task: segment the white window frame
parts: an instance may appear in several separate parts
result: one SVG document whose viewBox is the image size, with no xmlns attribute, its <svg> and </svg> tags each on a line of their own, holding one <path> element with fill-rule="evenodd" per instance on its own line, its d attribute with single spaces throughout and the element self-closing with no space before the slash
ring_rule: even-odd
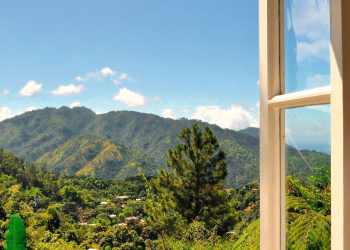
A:
<svg viewBox="0 0 350 250">
<path fill-rule="evenodd" d="M 259 25 L 260 75 L 260 250 L 271 250 L 286 249 L 285 230 L 285 219 L 284 160 L 284 109 L 289 108 L 323 104 L 331 104 L 331 178 L 332 182 L 331 199 L 331 242 L 333 250 L 350 249 L 350 14 L 350 0 L 330 0 L 331 36 L 330 53 L 331 75 L 331 86 L 287 94 L 283 94 L 283 86 L 282 82 L 284 73 L 283 58 L 283 0 L 259 0 Z"/>
</svg>

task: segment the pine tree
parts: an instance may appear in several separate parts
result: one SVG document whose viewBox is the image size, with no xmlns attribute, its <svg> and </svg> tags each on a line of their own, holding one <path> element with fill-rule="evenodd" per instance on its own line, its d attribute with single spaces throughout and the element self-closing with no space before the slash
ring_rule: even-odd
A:
<svg viewBox="0 0 350 250">
<path fill-rule="evenodd" d="M 19 215 L 15 214 L 16 215 L 11 215 L 10 218 L 9 227 L 6 233 L 6 242 L 5 249 L 8 250 L 26 250 L 26 232 L 23 220 L 21 218 Z"/>
<path fill-rule="evenodd" d="M 229 205 L 229 197 L 225 189 L 225 180 L 227 173 L 225 155 L 223 151 L 219 149 L 218 142 L 211 129 L 206 126 L 202 131 L 196 123 L 191 128 L 187 128 L 180 132 L 179 137 L 181 142 L 173 149 L 169 150 L 167 163 L 168 171 L 161 171 L 153 186 L 157 194 L 158 200 L 166 214 L 180 214 L 188 224 L 197 221 L 203 221 L 208 228 L 217 228 L 219 235 L 224 233 L 235 224 L 236 217 L 235 213 Z"/>
</svg>

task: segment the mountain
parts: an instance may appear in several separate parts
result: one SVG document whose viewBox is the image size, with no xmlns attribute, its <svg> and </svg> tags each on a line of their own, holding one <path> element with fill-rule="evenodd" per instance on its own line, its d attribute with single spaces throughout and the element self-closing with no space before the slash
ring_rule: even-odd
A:
<svg viewBox="0 0 350 250">
<path fill-rule="evenodd" d="M 259 138 L 260 134 L 260 132 L 259 128 L 253 127 L 248 127 L 248 128 L 240 130 L 238 131 L 242 133 L 243 133 Z"/>
<path fill-rule="evenodd" d="M 70 109 L 66 107 L 63 107 L 58 109 L 50 108 L 28 112 L 10 119 L 4 121 L 0 123 L 0 143 L 1 147 L 10 150 L 20 157 L 29 161 L 33 161 L 45 153 L 56 148 L 66 142 L 66 141 L 79 134 L 80 131 L 96 117 L 96 114 L 87 108 L 80 108 Z"/>
<path fill-rule="evenodd" d="M 210 126 L 213 130 L 219 141 L 227 140 L 234 141 L 241 147 L 254 151 L 258 150 L 258 138 L 242 133 L 227 129 L 223 129 L 218 126 L 199 121 L 184 119 L 175 120 L 163 118 L 152 114 L 148 114 L 129 111 L 115 111 L 100 115 L 89 124 L 82 129 L 82 134 L 93 135 L 117 141 L 122 144 L 139 148 L 143 150 L 148 155 L 163 163 L 165 159 L 168 149 L 173 147 L 179 142 L 178 137 L 178 133 L 183 129 L 192 126 L 193 122 L 198 122 L 202 127 L 206 126 Z"/>
<path fill-rule="evenodd" d="M 96 178 L 107 179 L 126 179 L 126 178 L 137 175 L 137 167 L 141 167 L 143 171 L 146 175 L 155 175 L 156 164 L 147 156 L 138 150 L 126 147 L 115 143 L 107 139 L 102 139 L 95 136 L 78 136 L 69 140 L 59 147 L 52 151 L 45 153 L 34 162 L 37 165 L 45 168 L 55 173 L 62 173 L 68 176 L 79 175 L 90 175 Z"/>
<path fill-rule="evenodd" d="M 112 179 L 120 179 L 136 174 L 136 166 L 140 166 L 146 174 L 154 175 L 157 169 L 163 168 L 166 163 L 167 151 L 178 143 L 178 133 L 183 129 L 190 126 L 197 121 L 201 127 L 208 126 L 213 130 L 227 158 L 228 172 L 227 182 L 229 186 L 241 186 L 259 178 L 259 129 L 254 128 L 238 131 L 223 129 L 218 126 L 194 120 L 182 119 L 175 120 L 163 118 L 155 115 L 129 111 L 115 111 L 98 115 L 85 107 L 73 108 L 62 107 L 58 109 L 48 108 L 29 112 L 4 121 L 0 123 L 0 147 L 13 152 L 18 156 L 28 161 L 33 162 L 54 172 L 69 175 L 84 175 L 89 174 L 99 178 Z M 304 162 L 298 160 L 298 152 L 291 152 L 293 160 L 295 172 L 300 172 L 299 166 L 303 166 Z M 326 155 L 321 160 L 325 165 L 329 159 L 328 155 L 315 152 L 309 156 L 317 159 L 317 155 Z"/>
</svg>

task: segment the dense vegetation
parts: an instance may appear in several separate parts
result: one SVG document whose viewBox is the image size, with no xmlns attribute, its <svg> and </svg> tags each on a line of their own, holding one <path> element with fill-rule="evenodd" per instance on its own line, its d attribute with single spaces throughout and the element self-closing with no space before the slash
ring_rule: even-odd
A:
<svg viewBox="0 0 350 250">
<path fill-rule="evenodd" d="M 0 147 L 14 153 L 21 158 L 29 162 L 34 162 L 40 167 L 44 167 L 57 173 L 63 173 L 70 176 L 88 174 L 98 178 L 119 180 L 132 176 L 136 176 L 137 172 L 133 166 L 141 166 L 145 174 L 155 176 L 158 169 L 164 168 L 166 164 L 166 154 L 169 149 L 175 147 L 180 141 L 177 135 L 179 131 L 192 125 L 193 120 L 181 119 L 176 120 L 162 118 L 156 115 L 125 111 L 110 112 L 106 114 L 98 115 L 86 108 L 76 108 L 72 109 L 65 107 L 57 109 L 53 108 L 47 108 L 26 113 L 0 123 Z M 240 131 L 235 131 L 197 121 L 201 128 L 208 126 L 212 129 L 218 139 L 221 149 L 225 152 L 227 165 L 227 173 L 226 182 L 228 187 L 240 187 L 258 179 L 259 175 L 259 131 L 256 127 Z M 311 173 L 296 173 L 300 167 L 306 164 L 300 160 L 298 154 L 295 150 L 290 153 L 290 159 L 294 158 L 296 167 L 291 169 L 291 174 L 304 178 Z M 321 165 L 329 166 L 329 155 L 305 150 L 303 154 L 319 160 Z"/>
<path fill-rule="evenodd" d="M 157 164 L 149 157 L 138 150 L 115 143 L 107 139 L 102 139 L 96 136 L 78 136 L 67 141 L 63 145 L 52 151 L 46 153 L 37 159 L 34 163 L 56 173 L 61 173 L 68 176 L 79 175 L 90 175 L 97 178 L 110 179 L 116 179 L 120 180 L 137 175 L 136 166 L 141 167 L 144 173 L 149 176 L 156 175 Z"/>
<path fill-rule="evenodd" d="M 27 241 L 28 249 L 132 249 L 207 249 L 259 249 L 259 185 L 255 182 L 236 188 L 227 189 L 225 185 L 227 165 L 224 152 L 220 150 L 217 140 L 209 127 L 202 129 L 196 125 L 180 133 L 179 144 L 173 149 L 169 151 L 167 169 L 159 172 L 158 177 L 147 177 L 140 172 L 140 176 L 117 181 L 96 179 L 85 175 L 67 178 L 63 173 L 59 175 L 21 160 L 11 153 L 0 149 L 0 199 L 3 201 L 0 206 L 0 250 L 5 246 L 5 232 L 9 225 L 9 215 L 18 213 L 24 219 L 27 229 Z M 302 180 L 296 177 L 288 177 L 287 213 L 288 217 L 288 241 L 289 249 L 330 249 L 330 191 L 329 168 L 314 165 L 313 175 L 306 180 Z M 313 164 L 323 163 L 324 159 L 318 160 L 315 153 L 310 152 L 314 159 Z"/>
<path fill-rule="evenodd" d="M 158 232 L 148 221 L 148 216 L 144 209 L 144 205 L 147 201 L 147 186 L 142 178 L 134 178 L 121 181 L 114 181 L 100 180 L 85 176 L 69 178 L 51 173 L 42 168 L 38 168 L 19 159 L 11 153 L 0 150 L 0 198 L 3 202 L 0 206 L 0 250 L 4 247 L 5 232 L 8 227 L 9 215 L 18 213 L 25 221 L 27 229 L 27 237 L 28 249 L 86 249 L 90 247 L 110 249 L 143 249 L 147 246 L 151 249 L 162 248 L 164 244 L 167 248 L 179 249 L 196 244 L 220 245 L 229 244 L 225 239 L 230 238 L 228 233 L 222 237 L 208 230 L 202 222 L 194 221 L 186 227 L 184 225 L 176 227 L 170 224 L 168 226 L 177 229 L 177 234 L 160 236 Z M 247 222 L 258 218 L 258 191 L 256 183 L 242 188 L 229 190 L 230 198 L 229 202 L 233 210 L 237 210 L 237 218 L 244 218 L 245 223 L 232 234 L 232 238 L 237 238 Z"/>
</svg>

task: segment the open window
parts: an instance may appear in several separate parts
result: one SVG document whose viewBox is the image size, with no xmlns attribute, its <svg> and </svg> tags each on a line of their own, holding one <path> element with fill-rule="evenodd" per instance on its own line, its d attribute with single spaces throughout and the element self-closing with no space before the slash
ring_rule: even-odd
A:
<svg viewBox="0 0 350 250">
<path fill-rule="evenodd" d="M 303 241 L 302 237 L 309 233 L 308 227 L 315 228 L 319 227 L 319 238 L 324 238 L 333 249 L 350 249 L 350 236 L 349 216 L 350 198 L 345 195 L 350 189 L 349 161 L 347 144 L 349 116 L 346 111 L 350 104 L 346 97 L 350 93 L 345 83 L 350 71 L 346 71 L 348 64 L 349 50 L 344 49 L 349 42 L 349 33 L 343 13 L 350 10 L 350 5 L 343 0 L 302 0 L 260 0 L 260 42 L 261 134 L 260 151 L 261 205 L 260 244 L 262 249 L 299 249 L 297 244 Z M 314 189 L 320 188 L 315 192 L 324 196 L 316 197 L 310 192 Z M 292 235 L 298 226 L 299 236 Z M 318 154 L 316 162 L 313 157 Z M 318 205 L 313 199 L 318 199 Z"/>
</svg>

